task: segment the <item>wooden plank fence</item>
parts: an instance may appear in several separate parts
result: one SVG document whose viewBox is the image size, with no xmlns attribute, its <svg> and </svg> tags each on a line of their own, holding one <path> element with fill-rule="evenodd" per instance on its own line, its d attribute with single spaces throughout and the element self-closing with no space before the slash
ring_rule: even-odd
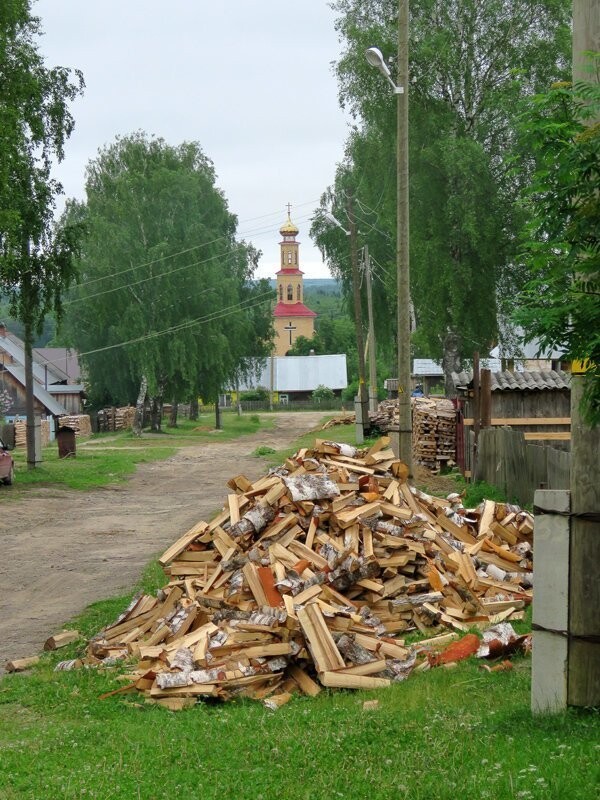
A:
<svg viewBox="0 0 600 800">
<path fill-rule="evenodd" d="M 547 445 L 533 444 L 527 441 L 522 431 L 498 427 L 482 429 L 479 434 L 474 479 L 486 481 L 502 490 L 510 500 L 515 500 L 523 506 L 533 504 L 534 494 L 538 488 L 555 489 L 569 489 L 570 453 Z"/>
</svg>

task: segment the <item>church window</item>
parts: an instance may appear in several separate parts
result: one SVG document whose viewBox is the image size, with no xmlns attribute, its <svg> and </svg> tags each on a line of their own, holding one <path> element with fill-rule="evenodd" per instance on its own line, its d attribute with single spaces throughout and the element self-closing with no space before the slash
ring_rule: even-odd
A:
<svg viewBox="0 0 600 800">
<path fill-rule="evenodd" d="M 287 299 L 288 301 L 292 301 L 293 299 L 293 288 L 291 284 L 289 284 L 287 288 Z"/>
<path fill-rule="evenodd" d="M 300 302 L 301 300 L 301 288 L 299 283 L 297 286 L 297 301 Z"/>
<path fill-rule="evenodd" d="M 282 301 L 283 299 L 283 288 L 282 284 L 280 284 L 279 289 L 279 300 Z"/>
<path fill-rule="evenodd" d="M 298 256 L 297 251 L 295 251 L 294 256 L 294 262 L 297 266 L 298 260 Z"/>
<path fill-rule="evenodd" d="M 288 251 L 288 263 L 291 264 L 292 262 L 292 255 L 291 251 Z"/>
</svg>

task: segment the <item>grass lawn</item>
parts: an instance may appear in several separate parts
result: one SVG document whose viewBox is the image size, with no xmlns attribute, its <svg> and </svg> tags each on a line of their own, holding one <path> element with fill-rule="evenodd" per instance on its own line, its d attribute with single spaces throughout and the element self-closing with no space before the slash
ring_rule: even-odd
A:
<svg viewBox="0 0 600 800">
<path fill-rule="evenodd" d="M 253 799 L 303 800 L 360 799 L 456 800 L 462 794 L 470 800 L 517 798 L 524 800 L 596 800 L 600 783 L 600 720 L 596 712 L 573 710 L 557 716 L 532 717 L 529 710 L 530 660 L 517 658 L 513 671 L 489 674 L 473 659 L 450 670 L 440 668 L 416 675 L 388 689 L 366 692 L 324 691 L 316 698 L 297 697 L 274 713 L 256 702 L 204 703 L 177 713 L 145 704 L 137 694 L 98 699 L 99 694 L 120 687 L 116 672 L 89 670 L 53 673 L 54 662 L 77 655 L 77 644 L 56 653 L 43 655 L 42 663 L 29 674 L 5 676 L 0 682 L 0 798 L 4 800 L 94 798 L 101 800 L 141 798 L 145 800 L 179 797 L 228 800 Z M 87 636 L 115 617 L 127 600 L 123 598 L 96 604 L 73 624 Z M 378 699 L 376 710 L 363 710 L 364 700 Z M 160 581 L 154 569 L 146 576 L 146 586 Z"/>
<path fill-rule="evenodd" d="M 120 695 L 98 700 L 100 694 L 122 686 L 117 670 L 52 671 L 57 661 L 78 656 L 84 643 L 46 654 L 30 674 L 6 675 L 0 681 L 0 800 L 70 800 L 76 798 L 160 800 L 167 798 L 201 798 L 205 800 L 363 800 L 456 800 L 462 796 L 471 800 L 596 800 L 600 787 L 600 719 L 597 711 L 573 709 L 557 716 L 530 716 L 530 659 L 518 658 L 512 671 L 489 674 L 481 669 L 481 662 L 472 659 L 452 669 L 441 668 L 418 674 L 388 689 L 366 692 L 324 691 L 316 698 L 297 697 L 274 713 L 256 702 L 204 703 L 176 714 L 144 703 L 139 695 Z M 124 610 L 128 596 L 96 603 L 70 624 L 88 638 Z M 161 570 L 151 563 L 141 585 L 150 592 L 166 583 Z M 352 442 L 353 425 L 322 432 L 322 437 Z M 120 457 L 133 453 L 155 457 L 152 448 L 142 451 L 118 451 Z M 281 463 L 287 453 L 265 454 L 270 463 Z M 377 709 L 363 710 L 364 700 L 378 699 Z M 313 433 L 292 448 L 312 443 Z"/>
<path fill-rule="evenodd" d="M 14 486 L 2 499 L 21 496 L 21 491 L 33 486 L 57 485 L 67 488 L 85 490 L 123 481 L 134 472 L 137 464 L 165 459 L 174 454 L 178 447 L 193 444 L 211 443 L 215 441 L 227 441 L 274 426 L 273 420 L 267 416 L 247 415 L 240 417 L 232 413 L 222 414 L 223 431 L 214 430 L 214 415 L 205 415 L 195 422 L 184 420 L 175 428 L 164 428 L 161 434 L 143 433 L 141 437 L 136 437 L 130 432 L 96 434 L 87 439 L 77 441 L 76 458 L 59 459 L 56 442 L 43 449 L 43 462 L 34 470 L 27 470 L 25 449 L 13 450 L 17 474 Z"/>
</svg>

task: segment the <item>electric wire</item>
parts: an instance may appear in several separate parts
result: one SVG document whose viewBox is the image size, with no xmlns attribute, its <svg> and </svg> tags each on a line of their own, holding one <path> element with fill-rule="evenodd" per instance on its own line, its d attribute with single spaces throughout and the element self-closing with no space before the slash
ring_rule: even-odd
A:
<svg viewBox="0 0 600 800">
<path fill-rule="evenodd" d="M 269 291 L 257 296 L 209 314 L 192 320 L 188 320 L 168 328 L 161 331 L 157 331 L 127 340 L 80 353 L 81 357 L 92 355 L 103 352 L 154 339 L 172 333 L 176 333 L 206 322 L 212 322 L 240 312 L 249 310 L 263 304 L 266 297 L 270 297 L 273 293 Z"/>
</svg>

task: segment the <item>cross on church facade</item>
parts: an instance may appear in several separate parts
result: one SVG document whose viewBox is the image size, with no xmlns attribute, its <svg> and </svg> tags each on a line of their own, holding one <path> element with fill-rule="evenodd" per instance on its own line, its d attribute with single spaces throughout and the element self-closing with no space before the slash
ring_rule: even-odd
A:
<svg viewBox="0 0 600 800">
<path fill-rule="evenodd" d="M 289 342 L 290 346 L 293 344 L 292 339 L 292 333 L 295 329 L 296 331 L 296 326 L 292 325 L 291 321 L 290 321 L 287 326 L 284 326 L 284 330 L 289 332 Z"/>
</svg>

